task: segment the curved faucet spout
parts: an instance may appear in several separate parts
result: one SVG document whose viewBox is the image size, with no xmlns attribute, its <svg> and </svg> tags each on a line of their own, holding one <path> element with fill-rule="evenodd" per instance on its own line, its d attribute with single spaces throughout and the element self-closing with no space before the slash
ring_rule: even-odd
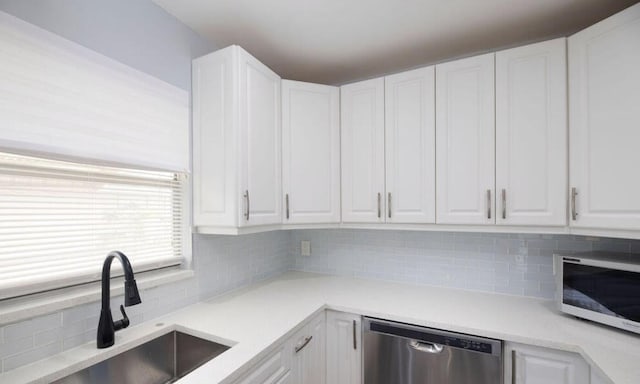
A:
<svg viewBox="0 0 640 384">
<path fill-rule="evenodd" d="M 129 320 L 121 304 L 120 309 L 123 315 L 123 319 L 115 322 L 113 321 L 110 308 L 110 270 L 113 259 L 116 258 L 121 262 L 123 268 L 125 279 L 125 285 L 124 306 L 129 306 L 141 303 L 141 301 L 135 280 L 133 270 L 128 259 L 122 252 L 116 251 L 112 251 L 107 256 L 104 262 L 102 272 L 102 304 L 97 333 L 97 348 L 106 348 L 114 345 L 115 335 L 115 331 L 125 328 L 129 325 Z"/>
</svg>

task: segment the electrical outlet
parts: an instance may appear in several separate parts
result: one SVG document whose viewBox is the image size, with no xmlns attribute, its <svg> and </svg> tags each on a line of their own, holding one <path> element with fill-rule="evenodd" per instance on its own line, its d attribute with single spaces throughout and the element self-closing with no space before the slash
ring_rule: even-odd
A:
<svg viewBox="0 0 640 384">
<path fill-rule="evenodd" d="M 311 254 L 311 244 L 309 240 L 302 240 L 301 243 L 301 256 L 310 256 Z"/>
</svg>

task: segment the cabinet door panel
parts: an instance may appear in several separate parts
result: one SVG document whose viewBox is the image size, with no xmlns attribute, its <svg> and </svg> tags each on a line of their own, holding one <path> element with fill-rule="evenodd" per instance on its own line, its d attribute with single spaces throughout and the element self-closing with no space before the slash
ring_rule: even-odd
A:
<svg viewBox="0 0 640 384">
<path fill-rule="evenodd" d="M 232 49 L 226 49 L 193 61 L 193 187 L 194 225 L 213 225 L 236 226 L 238 221 L 236 187 L 236 166 L 237 150 L 236 135 L 233 116 L 234 105 L 233 98 L 228 95 L 234 95 L 234 81 L 235 63 Z"/>
<path fill-rule="evenodd" d="M 342 222 L 380 222 L 384 221 L 384 108 L 384 79 L 380 78 L 347 85 L 341 87 L 341 138 L 342 182 Z"/>
<path fill-rule="evenodd" d="M 487 54 L 436 66 L 436 132 L 437 222 L 449 224 L 491 224 L 495 222 L 494 190 L 495 186 L 495 161 L 494 54 Z"/>
<path fill-rule="evenodd" d="M 566 40 L 563 38 L 503 51 L 496 53 L 496 163 L 497 223 L 509 225 L 566 225 L 567 140 L 566 87 Z"/>
<path fill-rule="evenodd" d="M 640 180 L 637 176 L 637 167 L 640 162 L 640 150 L 638 152 L 640 111 L 638 104 L 640 95 L 640 5 L 636 5 L 597 24 L 569 37 L 569 70 L 571 155 L 570 160 L 570 187 L 576 188 L 576 207 L 577 215 L 570 226 L 617 229 L 640 229 Z"/>
<path fill-rule="evenodd" d="M 514 368 L 516 372 L 507 372 L 515 376 L 515 380 L 511 380 L 516 384 L 580 384 L 589 383 L 590 377 L 590 367 L 580 355 L 573 353 L 538 347 L 527 345 L 509 343 L 505 349 L 509 360 L 507 365 Z M 515 357 L 515 364 L 511 361 Z"/>
<path fill-rule="evenodd" d="M 327 377 L 327 383 L 338 384 L 360 384 L 362 380 L 361 378 L 362 362 L 361 334 L 361 320 L 360 316 L 349 314 L 330 311 L 327 311 Z"/>
<path fill-rule="evenodd" d="M 268 68 L 241 50 L 240 61 L 240 95 L 246 99 L 240 102 L 240 124 L 243 137 L 242 142 L 243 146 L 242 157 L 244 162 L 241 184 L 241 193 L 249 192 L 249 219 L 244 218 L 239 222 L 243 226 L 281 223 L 281 173 L 280 78 Z M 245 196 L 243 205 L 242 216 L 247 208 L 247 199 Z"/>
<path fill-rule="evenodd" d="M 303 371 L 301 384 L 325 384 L 325 375 L 326 369 L 325 365 L 326 345 L 326 326 L 323 313 L 322 318 L 318 318 L 309 325 L 309 333 L 313 338 L 301 357 L 304 369 Z"/>
<path fill-rule="evenodd" d="M 328 223 L 340 221 L 340 158 L 339 88 L 329 86 L 284 80 L 282 84 L 283 102 L 283 165 L 284 223 Z"/>
<path fill-rule="evenodd" d="M 385 123 L 386 191 L 386 221 L 397 223 L 435 223 L 435 89 L 434 66 L 385 77 Z"/>
<path fill-rule="evenodd" d="M 291 350 L 292 356 L 292 382 L 300 384 L 325 384 L 326 360 L 325 359 L 326 334 L 325 313 L 323 312 L 314 318 L 297 333 L 292 338 Z"/>
<path fill-rule="evenodd" d="M 590 377 L 590 367 L 582 357 L 576 353 L 562 351 L 530 345 L 506 342 L 505 347 L 505 382 L 517 384 L 582 384 L 589 383 Z"/>
</svg>

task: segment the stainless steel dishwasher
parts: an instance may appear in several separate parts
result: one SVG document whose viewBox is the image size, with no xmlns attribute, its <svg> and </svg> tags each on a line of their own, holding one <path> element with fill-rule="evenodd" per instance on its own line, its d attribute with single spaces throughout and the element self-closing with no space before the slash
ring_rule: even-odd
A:
<svg viewBox="0 0 640 384">
<path fill-rule="evenodd" d="M 365 318 L 363 326 L 364 374 L 364 384 L 503 384 L 502 353 L 502 341 L 479 337 L 370 318 Z"/>
</svg>

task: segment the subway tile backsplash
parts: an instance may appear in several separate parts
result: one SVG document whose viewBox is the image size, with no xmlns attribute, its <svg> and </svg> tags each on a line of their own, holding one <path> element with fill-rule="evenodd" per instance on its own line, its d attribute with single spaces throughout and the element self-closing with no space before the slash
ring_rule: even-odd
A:
<svg viewBox="0 0 640 384">
<path fill-rule="evenodd" d="M 194 235 L 193 248 L 193 261 L 196 273 L 195 278 L 141 291 L 142 304 L 126 308 L 133 326 L 160 316 L 203 299 L 218 295 L 282 273 L 291 267 L 289 232 L 270 232 L 243 236 L 210 236 Z M 95 342 L 101 302 L 93 302 L 12 324 L 0 326 L 0 372 L 5 372 L 88 342 Z M 113 297 L 111 306 L 114 317 L 120 318 L 118 308 L 122 301 L 122 297 Z"/>
<path fill-rule="evenodd" d="M 552 257 L 553 253 L 563 252 L 603 250 L 638 252 L 640 241 L 563 235 L 466 233 L 375 230 L 341 230 L 296 230 L 291 233 L 292 250 L 295 270 L 431 285 L 552 299 L 555 291 Z M 300 255 L 300 240 L 310 240 L 312 251 L 309 257 Z"/>
<path fill-rule="evenodd" d="M 640 241 L 597 238 L 563 235 L 495 234 L 409 231 L 332 229 L 279 231 L 240 236 L 223 236 L 193 235 L 193 263 L 196 274 L 195 278 L 141 291 L 143 304 L 127 308 L 127 312 L 134 326 L 185 306 L 277 275 L 291 269 L 305 271 L 431 285 L 545 298 L 551 298 L 555 290 L 552 269 L 552 253 L 562 251 L 610 250 L 628 252 L 640 252 Z M 95 342 L 100 303 L 93 302 L 13 324 L 0 325 L 0 372 L 5 372 L 88 342 Z M 311 256 L 300 256 L 300 240 L 311 240 Z M 121 297 L 113 297 L 111 306 L 114 314 L 122 301 Z"/>
</svg>

